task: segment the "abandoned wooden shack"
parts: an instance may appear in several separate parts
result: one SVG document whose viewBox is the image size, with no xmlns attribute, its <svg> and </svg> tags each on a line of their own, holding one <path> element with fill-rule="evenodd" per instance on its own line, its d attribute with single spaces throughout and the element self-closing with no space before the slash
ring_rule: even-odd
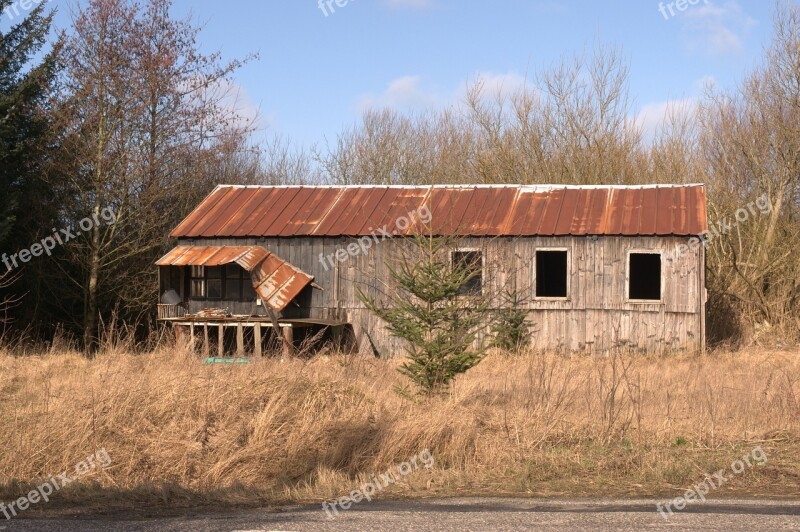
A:
<svg viewBox="0 0 800 532">
<path fill-rule="evenodd" d="M 451 260 L 476 259 L 482 270 L 469 289 L 490 293 L 495 310 L 505 304 L 498 294 L 511 287 L 524 296 L 533 348 L 601 352 L 618 346 L 650 351 L 673 350 L 695 351 L 704 349 L 705 293 L 703 237 L 707 231 L 705 190 L 702 184 L 629 186 L 496 185 L 424 186 L 219 186 L 171 233 L 178 245 L 158 261 L 161 298 L 158 317 L 209 350 L 261 353 L 265 338 L 280 339 L 287 350 L 310 334 L 348 335 L 359 351 L 389 357 L 402 353 L 400 341 L 390 336 L 383 323 L 366 309 L 357 290 L 380 295 L 393 288 L 389 268 L 412 234 L 422 232 L 456 237 Z"/>
</svg>

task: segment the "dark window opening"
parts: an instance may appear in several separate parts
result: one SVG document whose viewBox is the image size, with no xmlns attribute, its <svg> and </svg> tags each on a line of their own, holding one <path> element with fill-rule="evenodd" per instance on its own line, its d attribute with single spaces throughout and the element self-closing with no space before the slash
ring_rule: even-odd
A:
<svg viewBox="0 0 800 532">
<path fill-rule="evenodd" d="M 205 286 L 205 268 L 202 266 L 191 266 L 190 279 L 190 298 L 197 299 L 204 298 L 206 293 Z"/>
<path fill-rule="evenodd" d="M 459 296 L 470 296 L 481 295 L 482 291 L 482 275 L 483 271 L 482 258 L 482 253 L 479 251 L 457 251 L 452 253 L 452 264 L 454 269 L 458 269 L 464 273 L 465 280 L 460 287 L 458 293 Z"/>
<path fill-rule="evenodd" d="M 251 281 L 251 275 L 237 264 L 229 264 L 223 267 L 214 267 L 192 266 L 190 274 L 190 297 L 194 299 L 207 299 L 237 301 L 252 301 L 257 297 Z"/>
<path fill-rule="evenodd" d="M 237 264 L 230 264 L 226 270 L 226 294 L 225 298 L 229 300 L 250 301 L 254 301 L 257 297 L 252 284 L 251 274 Z"/>
<path fill-rule="evenodd" d="M 229 264 L 225 266 L 225 299 L 240 299 L 242 295 L 241 278 L 241 268 L 236 264 Z"/>
<path fill-rule="evenodd" d="M 247 301 L 255 301 L 258 297 L 254 287 L 253 288 L 252 281 L 250 275 L 246 272 L 244 280 L 242 286 L 243 294 L 241 299 Z"/>
<path fill-rule="evenodd" d="M 644 300 L 661 301 L 661 258 L 660 254 L 650 253 L 630 253 L 629 260 L 629 290 L 628 295 L 630 300 Z"/>
<path fill-rule="evenodd" d="M 543 251 L 536 251 L 536 297 L 549 298 L 567 298 L 568 262 L 567 251 Z"/>
<path fill-rule="evenodd" d="M 181 267 L 168 266 L 170 267 L 161 267 L 160 274 L 161 272 L 160 279 L 161 283 L 160 290 L 162 294 L 167 291 L 172 290 L 179 294 L 181 293 Z"/>
<path fill-rule="evenodd" d="M 206 299 L 222 299 L 222 267 L 205 267 L 206 277 Z"/>
</svg>

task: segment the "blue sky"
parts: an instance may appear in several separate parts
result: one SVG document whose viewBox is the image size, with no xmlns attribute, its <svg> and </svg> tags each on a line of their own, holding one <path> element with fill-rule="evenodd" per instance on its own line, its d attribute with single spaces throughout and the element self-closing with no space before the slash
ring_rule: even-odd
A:
<svg viewBox="0 0 800 532">
<path fill-rule="evenodd" d="M 354 124 L 367 106 L 386 106 L 409 112 L 450 105 L 460 98 L 468 81 L 482 75 L 491 85 L 514 89 L 536 70 L 554 64 L 563 56 L 590 49 L 596 41 L 621 48 L 630 65 L 630 92 L 637 115 L 652 124 L 670 100 L 692 103 L 708 80 L 722 87 L 731 87 L 760 60 L 771 35 L 773 3 L 768 0 L 693 0 L 697 5 L 664 2 L 664 14 L 659 11 L 659 2 L 648 0 L 605 1 L 507 0 L 350 0 L 341 8 L 334 1 L 326 16 L 316 0 L 175 0 L 174 13 L 177 17 L 191 16 L 203 29 L 200 42 L 206 51 L 220 50 L 225 58 L 243 57 L 252 52 L 260 52 L 260 59 L 245 66 L 236 77 L 240 109 L 249 114 L 259 109 L 265 135 L 279 134 L 307 147 Z M 57 22 L 62 26 L 69 21 L 64 3 Z M 63 0 L 51 0 L 57 6 Z"/>
</svg>

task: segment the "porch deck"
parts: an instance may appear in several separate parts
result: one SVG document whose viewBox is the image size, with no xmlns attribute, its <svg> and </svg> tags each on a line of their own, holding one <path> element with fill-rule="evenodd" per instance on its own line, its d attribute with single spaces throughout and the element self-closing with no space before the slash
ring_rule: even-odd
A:
<svg viewBox="0 0 800 532">
<path fill-rule="evenodd" d="M 207 357 L 211 355 L 211 331 L 216 330 L 216 356 L 225 357 L 225 330 L 233 328 L 236 332 L 236 356 L 244 356 L 248 351 L 255 356 L 262 356 L 264 332 L 272 330 L 280 341 L 285 355 L 294 354 L 295 329 L 330 329 L 334 342 L 340 344 L 345 329 L 349 324 L 343 321 L 318 318 L 280 318 L 274 319 L 268 316 L 238 315 L 186 314 L 178 316 L 164 317 L 159 311 L 159 321 L 171 324 L 179 342 L 188 343 L 191 350 L 196 350 L 199 330 L 203 332 L 200 338 L 203 354 Z M 245 331 L 252 338 L 252 342 L 245 342 Z M 252 343 L 252 351 L 248 344 Z"/>
</svg>

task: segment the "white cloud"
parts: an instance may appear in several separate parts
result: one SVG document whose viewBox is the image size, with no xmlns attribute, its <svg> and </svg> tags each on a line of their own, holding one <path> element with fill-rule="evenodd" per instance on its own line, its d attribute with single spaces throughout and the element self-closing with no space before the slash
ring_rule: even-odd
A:
<svg viewBox="0 0 800 532">
<path fill-rule="evenodd" d="M 493 99 L 499 96 L 507 97 L 522 89 L 525 85 L 525 78 L 516 72 L 510 72 L 503 74 L 498 74 L 490 72 L 478 72 L 457 87 L 451 90 L 441 90 L 426 84 L 421 76 L 411 75 L 398 78 L 390 82 L 385 90 L 379 94 L 363 94 L 358 101 L 357 108 L 360 113 L 371 108 L 391 108 L 403 111 L 419 111 L 434 108 L 438 108 L 462 102 L 466 95 L 466 90 L 479 81 L 481 88 L 481 97 L 487 99 Z"/>
<path fill-rule="evenodd" d="M 261 114 L 260 106 L 253 102 L 245 88 L 233 82 L 227 84 L 227 90 L 221 103 L 239 115 L 241 120 L 248 122 L 252 122 L 259 126 L 264 125 L 259 123 L 264 118 Z M 275 117 L 271 115 L 265 119 L 269 123 L 274 122 Z"/>
<path fill-rule="evenodd" d="M 253 102 L 245 88 L 237 83 L 226 79 L 220 79 L 203 88 L 199 85 L 195 98 L 215 103 L 231 117 L 238 116 L 238 123 L 242 125 L 248 124 L 258 127 L 264 126 L 264 118 L 261 112 L 260 106 Z M 268 116 L 266 122 L 267 127 L 274 121 L 275 116 Z M 200 80 L 195 82 L 199 84 Z"/>
<path fill-rule="evenodd" d="M 185 93 L 193 105 L 200 106 L 210 104 L 217 106 L 224 115 L 226 120 L 233 120 L 233 125 L 260 128 L 272 126 L 276 120 L 276 116 L 274 112 L 265 117 L 262 113 L 260 106 L 253 101 L 244 87 L 233 81 L 225 79 L 219 79 L 207 84 L 205 78 L 193 77 L 186 80 L 180 85 L 180 89 Z M 216 116 L 210 120 L 217 120 Z"/>
<path fill-rule="evenodd" d="M 693 87 L 697 92 L 701 93 L 706 91 L 706 89 L 713 89 L 718 86 L 718 80 L 714 76 L 708 75 L 700 78 L 693 83 Z"/>
<path fill-rule="evenodd" d="M 379 95 L 366 94 L 361 97 L 358 104 L 358 109 L 362 112 L 370 108 L 394 108 L 403 110 L 418 109 L 436 106 L 442 103 L 440 98 L 432 89 L 424 89 L 421 85 L 421 76 L 404 76 L 390 82 L 387 88 Z"/>
<path fill-rule="evenodd" d="M 740 52 L 743 48 L 743 42 L 746 38 L 757 21 L 745 12 L 736 0 L 728 0 L 719 4 L 705 0 L 698 6 L 691 6 L 682 14 L 684 39 L 687 46 L 691 51 L 717 55 Z"/>
<path fill-rule="evenodd" d="M 663 101 L 649 103 L 642 106 L 633 118 L 636 124 L 641 128 L 644 141 L 649 143 L 653 141 L 662 130 L 668 130 L 673 118 L 676 125 L 688 118 L 693 118 L 699 107 L 702 96 L 706 90 L 715 88 L 719 82 L 714 76 L 706 75 L 692 82 L 690 96 L 679 98 L 674 98 Z"/>
<path fill-rule="evenodd" d="M 658 132 L 668 125 L 671 117 L 678 119 L 690 117 L 696 112 L 698 105 L 698 100 L 694 97 L 679 99 L 673 99 L 665 101 L 652 103 L 642 106 L 639 112 L 634 119 L 636 123 L 641 129 L 644 142 L 649 143 L 653 141 L 657 136 Z"/>
<path fill-rule="evenodd" d="M 498 74 L 490 72 L 479 72 L 471 80 L 467 82 L 467 86 L 471 86 L 474 83 L 480 83 L 481 87 L 482 96 L 486 98 L 507 97 L 519 92 L 526 86 L 526 78 L 515 72 L 510 72 L 502 74 Z"/>
</svg>

